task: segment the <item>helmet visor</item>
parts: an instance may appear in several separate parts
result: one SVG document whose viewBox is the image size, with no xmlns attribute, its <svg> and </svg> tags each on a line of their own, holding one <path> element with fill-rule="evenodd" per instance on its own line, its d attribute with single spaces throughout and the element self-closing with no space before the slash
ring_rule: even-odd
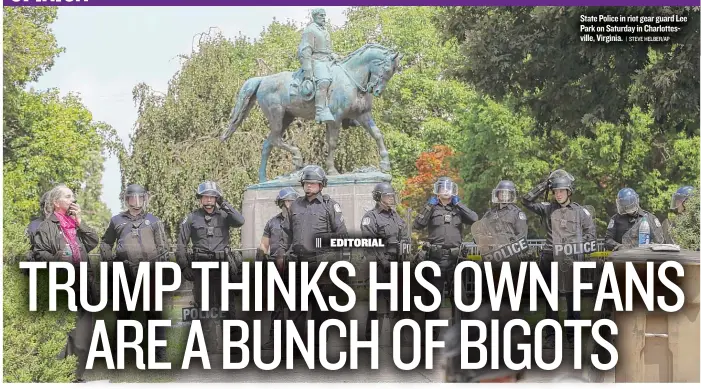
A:
<svg viewBox="0 0 701 389">
<path fill-rule="evenodd" d="M 511 189 L 494 189 L 492 192 L 492 203 L 497 204 L 503 204 L 514 203 L 517 196 L 515 190 Z"/>
<path fill-rule="evenodd" d="M 439 181 L 434 183 L 433 194 L 438 195 L 449 195 L 454 196 L 458 194 L 458 186 L 454 182 L 448 181 Z"/>
<path fill-rule="evenodd" d="M 392 192 L 388 192 L 386 193 L 382 193 L 380 197 L 380 202 L 386 206 L 394 206 L 399 202 L 396 193 Z"/>
<path fill-rule="evenodd" d="M 148 200 L 148 196 L 143 193 L 139 193 L 135 194 L 129 194 L 125 196 L 125 206 L 128 208 L 140 209 L 145 208 Z"/>
<path fill-rule="evenodd" d="M 570 174 L 563 169 L 557 169 L 551 173 L 549 176 L 549 179 L 564 177 L 568 179 L 573 182 L 575 181 L 575 178 Z"/>
<path fill-rule="evenodd" d="M 622 215 L 625 214 L 630 214 L 635 213 L 638 209 L 638 198 L 628 199 L 620 199 L 620 198 L 616 200 L 617 212 Z"/>
<path fill-rule="evenodd" d="M 294 200 L 298 198 L 299 196 L 297 192 L 290 192 L 279 198 L 280 201 Z"/>
<path fill-rule="evenodd" d="M 687 195 L 678 193 L 674 193 L 672 197 L 670 205 L 670 210 L 675 210 L 679 208 L 684 202 L 688 197 Z"/>
<path fill-rule="evenodd" d="M 198 196 L 208 196 L 221 197 L 222 195 L 220 190 L 216 184 L 212 182 L 204 182 L 198 186 L 197 193 Z"/>
</svg>

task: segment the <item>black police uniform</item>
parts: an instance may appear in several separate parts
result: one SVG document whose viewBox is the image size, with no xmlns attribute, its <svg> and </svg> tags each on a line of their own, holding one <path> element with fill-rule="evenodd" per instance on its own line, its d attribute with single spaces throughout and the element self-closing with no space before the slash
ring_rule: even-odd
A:
<svg viewBox="0 0 701 389">
<path fill-rule="evenodd" d="M 210 215 L 202 208 L 195 210 L 184 219 L 180 226 L 180 231 L 177 243 L 176 260 L 182 270 L 190 267 L 186 249 L 189 241 L 193 242 L 191 261 L 222 262 L 227 261 L 232 254 L 229 245 L 230 234 L 228 228 L 244 226 L 245 218 L 225 201 L 219 209 L 215 209 Z M 209 307 L 210 311 L 214 308 L 221 310 L 221 272 L 218 268 L 209 272 Z M 193 292 L 196 304 L 199 308 L 202 303 L 202 269 L 194 269 Z M 211 319 L 203 319 L 203 331 L 207 340 L 213 342 L 217 335 L 213 332 L 217 324 Z M 229 310 L 225 315 L 233 319 L 235 312 L 234 291 L 229 290 Z M 211 343 L 207 350 L 213 351 L 212 347 L 216 345 Z M 228 278 L 228 282 L 233 282 L 229 273 Z"/>
<path fill-rule="evenodd" d="M 552 228 L 551 215 L 554 211 L 563 207 L 561 204 L 554 200 L 550 202 L 536 202 L 537 197 L 544 193 L 548 187 L 547 181 L 541 183 L 522 197 L 522 203 L 526 208 L 540 216 L 542 222 L 545 226 L 547 233 L 545 242 L 541 252 L 541 260 L 540 264 L 542 276 L 547 280 L 550 279 L 551 264 L 553 260 L 553 232 Z M 580 320 L 580 312 L 573 310 L 573 292 L 565 293 L 567 305 L 567 320 Z M 581 220 L 590 221 L 582 225 L 582 232 L 583 236 L 596 237 L 596 229 L 590 217 L 581 217 Z M 555 320 L 559 320 L 559 314 L 551 309 L 550 305 L 546 304 L 546 318 Z M 578 204 L 570 201 L 565 207 L 571 208 L 583 213 L 588 213 L 585 208 Z M 567 340 L 573 341 L 574 335 L 574 329 L 568 326 L 566 329 Z M 546 337 L 549 338 L 554 334 L 552 327 L 546 327 Z"/>
<path fill-rule="evenodd" d="M 503 231 L 516 237 L 526 236 L 527 230 L 526 216 L 519 207 L 510 203 L 503 206 L 504 207 L 494 206 L 486 211 L 482 219 L 498 218 L 508 227 L 509 231 Z"/>
<path fill-rule="evenodd" d="M 470 225 L 480 219 L 476 213 L 461 203 L 444 205 L 439 201 L 437 205 L 426 204 L 423 211 L 415 219 L 413 226 L 416 230 L 428 228 L 428 240 L 430 244 L 427 255 L 428 259 L 437 263 L 441 270 L 441 276 L 435 277 L 432 271 L 428 270 L 424 278 L 438 289 L 442 296 L 446 280 L 450 286 L 452 282 L 462 241 L 464 224 Z M 434 311 L 426 313 L 426 320 L 439 320 L 440 307 Z M 453 294 L 450 294 L 451 306 L 455 306 Z"/>
<path fill-rule="evenodd" d="M 274 260 L 273 255 L 278 252 L 283 245 L 287 238 L 286 234 L 283 228 L 283 224 L 286 218 L 284 213 L 282 212 L 268 220 L 264 228 L 263 237 L 267 237 L 269 240 L 269 251 L 270 255 L 265 257 L 267 259 Z M 275 287 L 275 309 L 271 312 L 270 335 L 269 340 L 274 339 L 274 320 L 284 320 L 284 300 L 279 288 Z M 268 264 L 264 263 L 264 274 L 267 274 L 268 268 Z M 267 276 L 264 276 L 263 280 L 267 280 Z M 265 287 L 264 291 L 268 291 L 267 287 Z M 286 277 L 281 277 L 285 280 L 286 280 Z"/>
<path fill-rule="evenodd" d="M 319 193 L 310 200 L 305 196 L 297 198 L 289 207 L 289 216 L 283 223 L 283 228 L 287 236 L 287 240 L 280 250 L 286 251 L 286 261 L 309 262 L 309 275 L 314 274 L 318 263 L 337 253 L 321 249 L 315 247 L 315 238 L 347 237 L 347 230 L 339 204 L 328 196 Z M 296 274 L 296 295 L 295 310 L 290 310 L 288 320 L 292 320 L 295 327 L 299 333 L 306 334 L 306 312 L 301 310 L 301 267 L 297 265 Z M 314 320 L 314 335 L 318 336 L 318 329 L 322 321 L 329 317 L 329 312 L 322 312 L 313 296 L 309 303 Z M 320 286 L 322 293 L 328 301 L 328 293 L 323 292 L 324 286 Z M 315 341 L 315 347 L 319 346 L 318 337 Z"/>
<path fill-rule="evenodd" d="M 373 238 L 382 238 L 385 245 L 385 248 L 371 248 L 365 249 L 365 254 L 368 261 L 375 261 L 378 263 L 377 270 L 377 282 L 386 283 L 390 282 L 390 262 L 399 262 L 398 266 L 399 274 L 398 282 L 399 296 L 402 296 L 401 283 L 402 277 L 401 273 L 402 265 L 400 261 L 400 243 L 408 241 L 409 237 L 408 230 L 406 223 L 399 215 L 396 211 L 390 208 L 384 208 L 378 203 L 375 208 L 365 213 L 361 222 L 362 237 Z M 370 322 L 378 318 L 378 312 L 369 310 L 368 313 L 365 332 L 366 339 L 370 339 Z M 390 290 L 382 290 L 378 292 L 378 301 L 381 296 L 389 301 Z"/>
<path fill-rule="evenodd" d="M 168 246 L 161 221 L 150 213 L 141 213 L 135 216 L 126 211 L 112 217 L 100 243 L 100 252 L 102 261 L 109 262 L 111 267 L 114 260 L 123 262 L 128 284 L 128 293 L 132 295 L 135 287 L 136 279 L 140 262 L 154 262 L 167 260 Z M 147 320 L 162 320 L 162 311 L 155 311 L 155 269 L 152 265 L 149 282 L 150 288 L 149 299 L 150 309 L 143 312 Z M 131 318 L 133 313 L 127 309 L 124 291 L 119 292 L 119 310 L 115 312 L 116 320 L 127 320 Z M 159 326 L 156 331 L 156 340 L 165 340 L 165 328 Z M 158 358 L 164 357 L 164 351 L 163 347 L 156 347 Z M 108 279 L 109 293 L 113 290 L 112 279 L 112 270 Z M 143 290 L 139 295 L 138 306 L 143 307 Z M 116 255 L 113 255 L 113 248 L 116 242 Z M 114 339 L 116 340 L 117 335 L 115 326 Z M 116 348 L 113 348 L 112 352 L 116 352 Z"/>
<path fill-rule="evenodd" d="M 627 214 L 622 215 L 617 213 L 610 219 L 605 236 L 605 248 L 608 250 L 614 250 L 623 243 L 622 239 L 625 233 L 629 231 L 641 218 L 646 217 L 650 226 L 650 230 L 651 234 L 650 239 L 650 243 L 664 243 L 665 238 L 662 229 L 662 225 L 654 214 L 641 209 L 633 215 Z"/>
</svg>

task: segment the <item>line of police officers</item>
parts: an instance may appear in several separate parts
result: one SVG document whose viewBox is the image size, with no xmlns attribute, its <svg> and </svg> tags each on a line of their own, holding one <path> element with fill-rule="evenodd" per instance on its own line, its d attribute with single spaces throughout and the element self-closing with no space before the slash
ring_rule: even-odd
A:
<svg viewBox="0 0 701 389">
<path fill-rule="evenodd" d="M 441 177 L 434 183 L 433 194 L 413 222 L 413 229 L 427 229 L 427 244 L 417 253 L 409 258 L 402 250 L 411 239 L 409 225 L 396 213 L 397 195 L 389 183 L 377 184 L 372 193 L 376 206 L 362 217 L 361 230 L 364 237 L 383 238 L 387 245 L 386 249 L 365 250 L 366 259 L 379 262 L 378 281 L 389 282 L 389 263 L 410 259 L 413 264 L 426 260 L 435 262 L 441 268 L 441 276 L 434 276 L 430 270 L 423 276 L 442 293 L 445 285 L 451 285 L 453 273 L 459 257 L 465 226 L 478 222 L 479 216 L 460 201 L 457 186 L 449 177 Z M 347 231 L 340 205 L 321 191 L 328 184 L 324 170 L 317 166 L 310 166 L 303 171 L 300 182 L 305 193 L 302 197 L 291 187 L 282 189 L 275 200 L 281 211 L 266 224 L 256 260 L 275 261 L 278 271 L 286 272 L 291 261 L 309 263 L 311 275 L 322 261 L 332 260 L 338 253 L 314 246 L 316 237 L 346 237 Z M 185 279 L 194 282 L 193 292 L 196 306 L 201 304 L 202 275 L 200 270 L 192 270 L 192 261 L 213 261 L 228 262 L 230 267 L 229 282 L 233 281 L 238 273 L 242 257 L 229 248 L 229 228 L 240 228 L 245 222 L 243 216 L 226 201 L 216 183 L 207 181 L 199 185 L 196 194 L 201 206 L 183 219 L 177 241 L 176 260 Z M 139 263 L 167 260 L 168 246 L 162 221 L 147 211 L 149 194 L 141 185 L 133 184 L 126 188 L 123 199 L 126 210 L 113 217 L 100 242 L 100 255 L 104 262 L 124 262 L 131 293 Z M 583 233 L 596 237 L 591 215 L 585 208 L 571 201 L 574 177 L 559 169 L 522 197 L 523 206 L 540 216 L 547 230 L 546 242 L 541 253 L 542 270 L 549 271 L 549 263 L 553 261 L 553 229 L 551 215 L 564 210 L 578 215 Z M 618 213 L 611 218 L 606 235 L 606 248 L 617 250 L 625 243 L 625 235 L 645 216 L 651 225 L 651 242 L 666 241 L 662 226 L 654 215 L 640 208 L 637 194 L 629 187 L 619 192 L 616 202 Z M 517 192 L 513 182 L 504 180 L 499 183 L 492 192 L 492 206 L 480 221 L 499 227 L 512 241 L 527 234 L 526 215 L 516 206 Z M 300 296 L 297 292 L 296 309 L 289 312 L 289 318 L 300 333 L 305 333 L 307 312 L 301 310 Z M 270 338 L 263 349 L 274 349 L 272 320 L 281 319 L 286 305 L 276 289 L 278 303 L 271 315 Z M 221 282 L 219 271 L 209 273 L 211 306 L 218 306 Z M 203 320 L 207 350 L 218 350 L 214 320 Z M 680 213 L 693 187 L 683 187 L 673 195 L 670 209 Z M 26 231 L 32 247 L 27 259 L 35 260 L 34 237 L 44 218 L 42 214 L 30 223 Z M 322 312 L 313 298 L 310 303 L 316 336 L 320 322 L 329 317 L 330 312 Z M 129 319 L 133 313 L 126 310 L 124 298 L 120 295 L 120 311 L 115 312 L 118 319 Z M 572 296 L 567 294 L 568 319 L 576 319 L 579 313 L 572 310 Z M 370 338 L 369 321 L 378 318 L 378 312 L 368 312 L 365 336 Z M 161 318 L 161 312 L 145 312 L 147 320 Z M 553 201 L 536 202 L 538 196 L 553 194 Z M 553 347 L 553 333 L 546 333 L 546 347 Z M 157 360 L 165 360 L 165 350 L 161 346 L 157 350 Z M 229 316 L 235 314 L 234 297 L 230 295 Z M 426 320 L 438 318 L 439 310 L 426 313 Z M 300 291 L 301 271 L 296 271 L 296 290 Z M 166 339 L 162 329 L 156 332 L 156 339 Z M 547 318 L 559 319 L 548 307 Z M 387 308 L 389 293 L 381 292 Z M 88 341 L 92 334 L 79 334 Z M 328 305 L 329 294 L 322 291 Z M 571 343 L 573 333 L 568 333 L 568 339 Z M 380 318 L 389 312 L 385 308 Z M 317 338 L 314 343 L 317 349 L 319 343 Z M 454 297 L 449 297 L 454 307 Z"/>
</svg>

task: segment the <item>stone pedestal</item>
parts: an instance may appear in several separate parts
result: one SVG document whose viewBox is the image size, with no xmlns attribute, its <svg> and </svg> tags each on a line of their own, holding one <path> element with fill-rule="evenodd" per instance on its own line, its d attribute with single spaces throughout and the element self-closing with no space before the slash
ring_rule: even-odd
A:
<svg viewBox="0 0 701 389">
<path fill-rule="evenodd" d="M 246 221 L 241 231 L 241 247 L 243 251 L 244 258 L 255 256 L 255 251 L 259 245 L 265 225 L 269 219 L 281 211 L 274 202 L 279 190 L 288 186 L 296 189 L 300 195 L 304 194 L 300 182 L 301 170 L 285 176 L 281 176 L 269 181 L 247 187 L 243 197 L 242 212 Z M 362 215 L 376 205 L 371 193 L 376 184 L 382 182 L 391 182 L 391 175 L 383 173 L 375 168 L 362 168 L 346 174 L 327 176 L 328 184 L 322 191 L 340 204 L 349 233 L 359 233 Z"/>
</svg>

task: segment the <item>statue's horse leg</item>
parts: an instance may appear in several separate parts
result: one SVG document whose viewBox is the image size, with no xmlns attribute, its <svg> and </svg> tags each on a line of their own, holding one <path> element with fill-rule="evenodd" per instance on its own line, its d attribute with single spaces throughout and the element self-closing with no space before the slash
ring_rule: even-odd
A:
<svg viewBox="0 0 701 389">
<path fill-rule="evenodd" d="M 337 123 L 327 123 L 326 139 L 328 146 L 328 151 L 326 159 L 326 171 L 328 175 L 338 175 L 339 173 L 335 166 L 335 154 L 338 144 L 338 140 L 340 133 L 341 125 Z"/>
<path fill-rule="evenodd" d="M 294 117 L 284 112 L 284 108 L 281 107 L 273 110 L 264 110 L 271 130 L 267 138 L 263 143 L 261 158 L 261 163 L 259 169 L 259 182 L 266 182 L 267 161 L 269 157 L 273 147 L 278 147 L 287 151 L 293 155 L 292 161 L 296 169 L 301 169 L 303 166 L 303 159 L 299 149 L 282 141 L 283 132 L 287 129 L 294 119 Z"/>
<path fill-rule="evenodd" d="M 389 153 L 384 143 L 384 138 L 380 130 L 376 125 L 369 112 L 368 112 L 358 116 L 357 120 L 363 127 L 376 141 L 380 158 L 380 170 L 383 172 L 390 172 L 390 166 Z"/>
</svg>

